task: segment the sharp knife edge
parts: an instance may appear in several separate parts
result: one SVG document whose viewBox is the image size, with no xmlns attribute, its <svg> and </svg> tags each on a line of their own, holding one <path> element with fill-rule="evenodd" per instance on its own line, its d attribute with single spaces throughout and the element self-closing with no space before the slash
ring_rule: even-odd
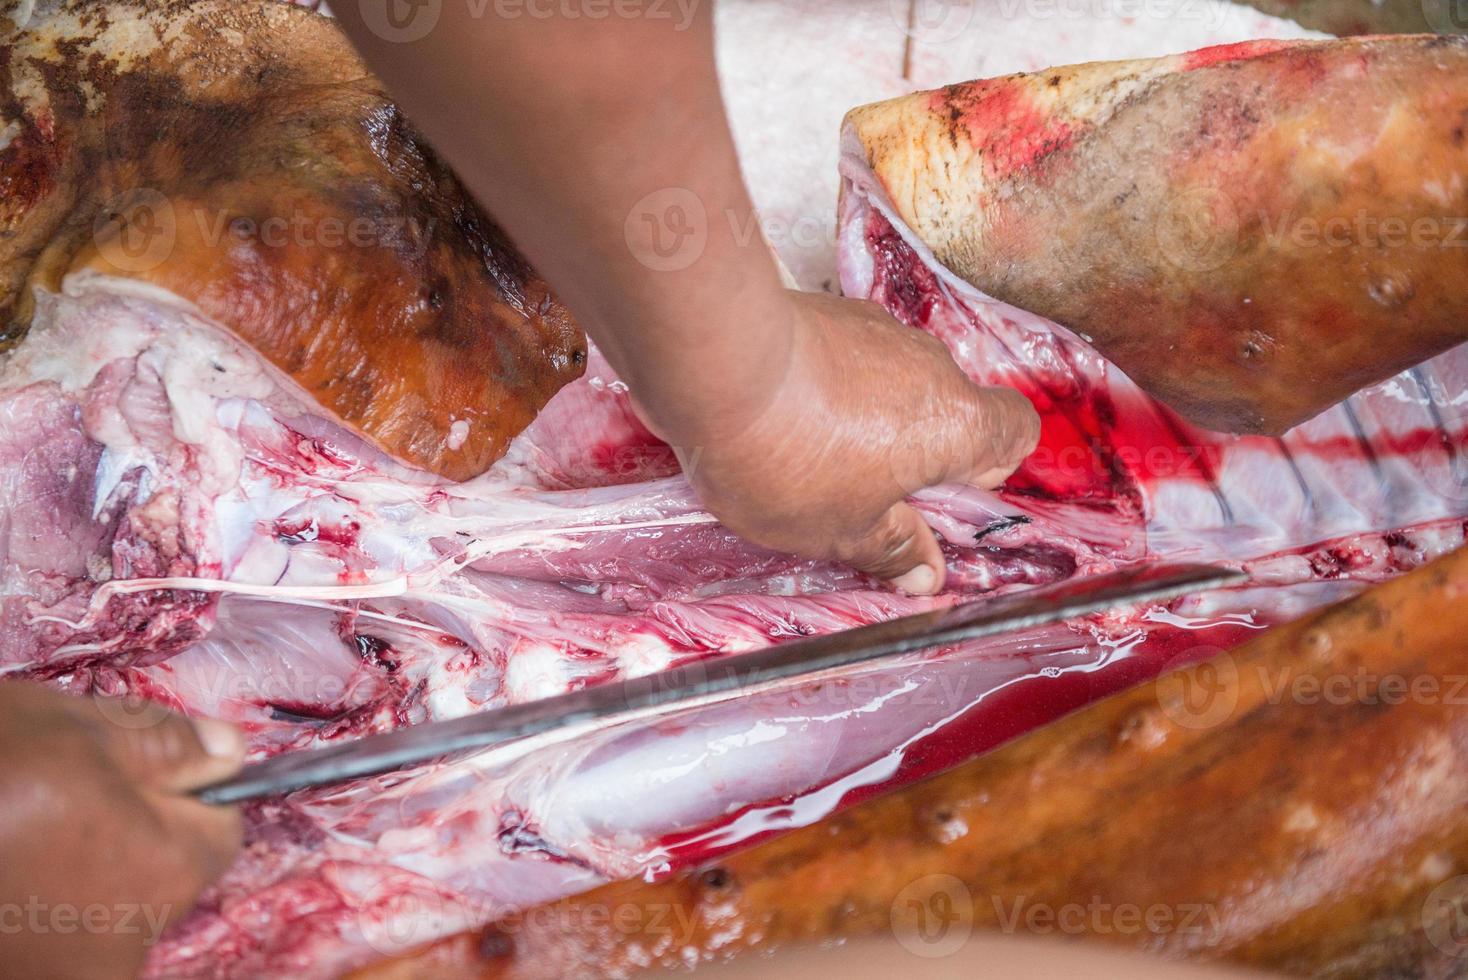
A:
<svg viewBox="0 0 1468 980">
<path fill-rule="evenodd" d="M 652 674 L 440 722 L 427 723 L 316 750 L 287 753 L 246 767 L 234 776 L 194 791 L 197 798 L 209 804 L 231 804 L 389 772 L 461 752 L 525 742 L 499 762 L 609 726 L 618 726 L 679 710 L 701 707 L 768 691 L 798 679 L 802 683 L 818 683 L 849 667 L 930 648 L 965 642 L 1125 606 L 1157 601 L 1245 581 L 1243 572 L 1203 565 L 1153 565 L 1039 587 L 995 599 L 985 599 L 725 657 L 700 660 Z"/>
</svg>

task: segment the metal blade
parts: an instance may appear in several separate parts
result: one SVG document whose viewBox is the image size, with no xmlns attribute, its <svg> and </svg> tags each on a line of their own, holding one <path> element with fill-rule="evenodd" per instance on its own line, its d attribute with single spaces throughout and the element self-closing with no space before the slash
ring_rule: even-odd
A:
<svg viewBox="0 0 1468 980">
<path fill-rule="evenodd" d="M 754 694 L 794 679 L 814 681 L 853 665 L 1009 632 L 1111 609 L 1237 583 L 1247 578 L 1242 572 L 1201 565 L 1152 565 L 1073 580 L 726 657 L 701 660 L 658 673 L 445 721 L 420 725 L 317 750 L 285 754 L 245 768 L 233 777 L 195 791 L 198 798 L 212 804 L 230 804 L 384 773 L 458 753 L 550 734 L 557 742 L 591 729 L 657 715 L 671 709 L 699 706 Z"/>
</svg>

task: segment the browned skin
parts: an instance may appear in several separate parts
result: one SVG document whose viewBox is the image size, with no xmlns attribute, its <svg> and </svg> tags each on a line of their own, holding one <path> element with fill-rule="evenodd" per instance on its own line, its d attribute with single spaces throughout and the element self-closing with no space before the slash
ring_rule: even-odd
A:
<svg viewBox="0 0 1468 980">
<path fill-rule="evenodd" d="M 265 355 L 331 411 L 397 456 L 457 481 L 483 473 L 556 391 L 583 371 L 585 339 L 567 312 L 410 127 L 329 19 L 271 0 L 139 4 L 68 1 L 63 8 L 87 15 L 78 29 L 44 18 L 0 49 L 0 124 L 19 122 L 19 133 L 0 157 L 0 319 L 12 341 L 28 329 L 32 284 L 54 289 L 68 271 L 91 268 L 153 282 L 189 300 Z M 159 46 L 122 43 L 109 29 L 143 7 L 157 36 L 178 36 Z M 22 103 L 23 80 L 34 71 L 44 78 L 50 111 Z M 456 451 L 445 444 L 456 418 L 470 422 L 466 441 Z M 84 97 L 89 85 L 100 94 L 89 107 Z"/>
<path fill-rule="evenodd" d="M 915 226 L 943 263 L 991 295 L 1082 332 L 1144 388 L 1205 428 L 1279 434 L 1356 391 L 1468 339 L 1468 38 L 1420 36 L 1298 44 L 1251 57 L 1185 56 L 1134 90 L 1126 86 L 1157 62 L 1122 63 L 1101 90 L 1086 85 L 1090 65 L 958 85 L 907 101 L 901 121 L 862 134 L 868 157 L 904 215 L 920 206 L 929 217 Z M 976 153 L 982 163 L 948 174 L 950 157 Z M 914 198 L 905 175 L 921 174 L 921 192 Z"/>
<path fill-rule="evenodd" d="M 1291 973 L 1335 977 L 1448 977 L 1468 970 L 1468 946 L 1434 945 L 1456 903 L 1467 898 L 1468 833 L 1468 558 L 1466 549 L 1343 604 L 1276 630 L 1222 657 L 1099 703 L 962 767 L 695 871 L 653 885 L 623 881 L 361 974 L 373 980 L 438 977 L 524 978 L 623 975 L 695 955 L 705 961 L 840 937 L 913 933 L 925 913 L 930 936 L 950 907 L 929 875 L 956 875 L 967 892 L 948 889 L 960 922 L 995 931 L 1014 910 L 1098 902 L 1164 910 L 1174 924 L 1148 931 L 1113 917 L 1084 918 L 1116 931 L 1094 937 L 1172 957 L 1220 958 Z"/>
</svg>

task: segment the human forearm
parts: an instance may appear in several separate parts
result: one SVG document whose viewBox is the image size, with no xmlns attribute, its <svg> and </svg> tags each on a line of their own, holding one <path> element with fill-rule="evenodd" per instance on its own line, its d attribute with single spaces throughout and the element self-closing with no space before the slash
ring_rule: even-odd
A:
<svg viewBox="0 0 1468 980">
<path fill-rule="evenodd" d="M 436 26 L 417 42 L 389 42 L 364 23 L 356 4 L 344 5 L 342 23 L 409 114 L 567 303 L 667 438 L 688 445 L 743 426 L 778 380 L 789 342 L 788 306 L 774 265 L 755 227 L 724 112 L 715 72 L 711 4 L 698 4 L 687 24 L 678 15 L 589 18 L 496 15 L 496 5 L 447 2 Z M 679 239 L 684 223 L 696 232 Z"/>
<path fill-rule="evenodd" d="M 702 502 L 734 532 L 770 548 L 841 561 L 912 592 L 935 592 L 945 580 L 944 556 L 931 531 L 904 498 L 922 485 L 966 479 L 991 487 L 1013 470 L 1036 443 L 1039 419 L 1017 392 L 974 387 L 934 338 L 901 325 L 873 304 L 784 291 L 755 222 L 730 135 L 715 71 L 711 4 L 697 1 L 688 24 L 652 15 L 627 18 L 628 4 L 613 5 L 611 17 L 531 16 L 528 4 L 516 17 L 495 16 L 498 6 L 445 0 L 437 23 L 421 23 L 417 41 L 394 43 L 362 21 L 363 8 L 345 4 L 347 28 L 409 114 L 569 306 L 624 379 L 656 432 L 673 444 Z"/>
</svg>

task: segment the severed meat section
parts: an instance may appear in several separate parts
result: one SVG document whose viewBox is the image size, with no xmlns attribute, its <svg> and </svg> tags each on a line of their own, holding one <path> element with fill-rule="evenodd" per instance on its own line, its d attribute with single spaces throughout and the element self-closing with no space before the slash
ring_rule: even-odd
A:
<svg viewBox="0 0 1468 980">
<path fill-rule="evenodd" d="M 1468 40 L 1422 35 L 1337 41 L 1251 41 L 1161 59 L 1096 63 L 958 84 L 853 110 L 844 128 L 851 165 L 870 168 L 892 209 L 954 274 L 988 296 L 1045 316 L 1080 334 L 1137 382 L 1194 423 L 1225 431 L 1279 434 L 1358 390 L 1468 339 L 1468 140 Z"/>
<path fill-rule="evenodd" d="M 940 487 L 916 499 L 940 535 L 950 567 L 949 592 L 932 600 L 899 596 L 837 564 L 799 560 L 743 544 L 700 509 L 667 453 L 630 414 L 624 388 L 595 352 L 486 475 L 455 483 L 440 457 L 416 455 L 331 401 L 322 364 L 383 331 L 383 432 L 420 410 L 463 411 L 442 347 L 416 357 L 418 320 L 345 318 L 335 341 L 325 297 L 344 282 L 352 303 L 403 303 L 439 277 L 490 302 L 445 305 L 486 346 L 549 331 L 487 374 L 527 404 L 549 395 L 578 346 L 534 308 L 510 331 L 504 313 L 543 289 L 526 269 L 495 279 L 495 264 L 456 280 L 453 247 L 373 276 L 319 244 L 290 262 L 231 279 L 236 252 L 181 245 L 154 270 L 127 269 L 105 253 L 134 223 L 104 218 L 95 237 L 31 208 L 10 225 L 36 256 L 5 293 L 21 328 L 0 367 L 0 671 L 71 690 L 133 696 L 120 723 L 147 724 L 151 703 L 240 723 L 257 758 L 641 675 L 666 667 L 1160 557 L 1202 558 L 1247 566 L 1257 584 L 947 649 L 560 745 L 524 744 L 249 807 L 246 852 L 197 910 L 152 952 L 154 977 L 323 976 L 617 877 L 652 876 L 826 815 L 839 806 L 937 771 L 1172 665 L 1187 663 L 1462 544 L 1468 510 L 1466 352 L 1454 351 L 1365 391 L 1279 440 L 1199 433 L 1156 404 L 1092 349 L 1053 323 L 984 298 L 935 261 L 859 160 L 847 159 L 841 228 L 843 285 L 939 337 L 977 381 L 1015 384 L 1038 401 L 1045 445 L 1003 491 Z M 6 71 L 56 74 L 49 38 L 111 24 L 109 37 L 198 47 L 176 70 L 215 64 L 218 87 L 234 84 L 218 35 L 193 33 L 189 12 L 342 50 L 328 22 L 284 6 L 97 5 L 86 19 L 70 3 L 42 9 L 4 50 Z M 360 133 L 382 136 L 352 110 L 367 81 L 280 94 L 326 126 L 322 143 L 274 142 L 267 158 L 295 197 L 261 199 L 253 219 L 333 206 L 340 184 L 310 182 L 314 168 L 351 171 Z M 229 142 L 202 143 L 169 200 L 190 200 L 192 175 L 246 165 Z M 438 208 L 440 184 L 407 182 L 384 194 L 399 212 Z M 309 46 L 259 54 L 258 76 L 310 60 Z M 24 140 L 0 155 L 0 180 L 23 179 Z M 88 183 L 75 171 L 47 193 L 80 199 Z M 410 429 L 454 435 L 430 412 Z M 296 276 L 321 275 L 318 286 L 293 293 Z M 274 187 L 262 174 L 230 186 Z M 45 262 L 53 240 L 71 259 Z"/>
<path fill-rule="evenodd" d="M 33 287 L 56 289 L 68 272 L 91 269 L 160 285 L 230 328 L 343 422 L 392 454 L 454 481 L 482 474 L 552 395 L 584 369 L 586 342 L 571 317 L 443 165 L 423 144 L 329 19 L 279 3 L 47 0 L 10 5 L 12 18 L 26 18 L 0 53 L 0 222 L 10 233 L 0 239 L 0 315 L 12 346 L 34 320 Z"/>
</svg>

